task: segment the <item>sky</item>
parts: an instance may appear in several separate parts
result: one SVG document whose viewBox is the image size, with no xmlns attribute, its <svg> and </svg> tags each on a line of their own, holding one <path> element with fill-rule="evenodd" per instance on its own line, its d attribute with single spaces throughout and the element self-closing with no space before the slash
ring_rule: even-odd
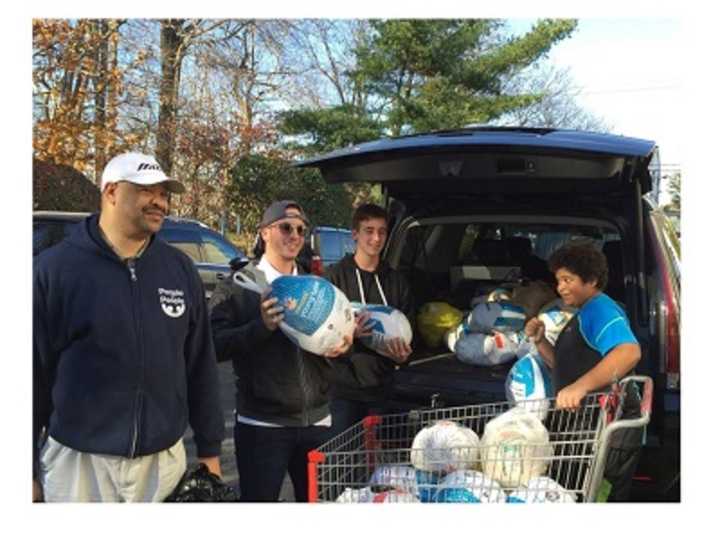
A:
<svg viewBox="0 0 720 555">
<path fill-rule="evenodd" d="M 579 18 L 578 27 L 571 37 L 559 43 L 549 52 L 548 59 L 554 66 L 568 68 L 574 83 L 580 91 L 576 99 L 578 104 L 607 123 L 612 133 L 653 140 L 659 145 L 661 163 L 667 172 L 680 169 L 682 162 L 682 75 L 681 68 L 683 51 L 677 46 L 681 41 L 681 20 L 677 18 Z M 535 19 L 514 19 L 509 22 L 513 33 L 527 32 Z"/>
</svg>

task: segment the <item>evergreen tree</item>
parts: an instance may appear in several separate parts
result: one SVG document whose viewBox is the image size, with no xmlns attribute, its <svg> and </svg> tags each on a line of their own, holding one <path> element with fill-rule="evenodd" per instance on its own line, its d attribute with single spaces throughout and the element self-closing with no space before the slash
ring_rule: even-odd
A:
<svg viewBox="0 0 720 555">
<path fill-rule="evenodd" d="M 500 20 L 376 20 L 371 22 L 366 39 L 357 41 L 355 69 L 349 72 L 348 84 L 356 89 L 348 98 L 358 99 L 354 103 L 322 108 L 288 111 L 281 117 L 281 131 L 304 138 L 296 146 L 307 151 L 322 151 L 376 138 L 484 123 L 497 118 L 501 115 L 538 102 L 543 96 L 539 93 L 522 94 L 505 92 L 505 78 L 543 57 L 555 43 L 570 36 L 577 24 L 575 20 L 540 20 L 527 34 L 517 37 L 504 35 L 504 22 Z"/>
</svg>

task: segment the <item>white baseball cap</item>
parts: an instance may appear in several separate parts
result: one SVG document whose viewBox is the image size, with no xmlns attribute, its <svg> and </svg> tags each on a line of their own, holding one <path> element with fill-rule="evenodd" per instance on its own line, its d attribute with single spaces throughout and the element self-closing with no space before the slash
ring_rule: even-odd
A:
<svg viewBox="0 0 720 555">
<path fill-rule="evenodd" d="M 103 172 L 100 189 L 102 193 L 108 183 L 123 181 L 129 182 L 141 186 L 148 186 L 163 183 L 172 193 L 183 193 L 185 189 L 182 183 L 167 176 L 154 157 L 136 152 L 131 152 L 118 155 L 111 159 L 107 164 Z"/>
</svg>

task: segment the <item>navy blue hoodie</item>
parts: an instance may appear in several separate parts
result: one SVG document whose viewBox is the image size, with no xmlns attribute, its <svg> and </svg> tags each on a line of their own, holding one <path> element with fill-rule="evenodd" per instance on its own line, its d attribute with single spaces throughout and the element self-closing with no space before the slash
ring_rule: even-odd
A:
<svg viewBox="0 0 720 555">
<path fill-rule="evenodd" d="M 34 465 L 37 472 L 39 434 L 44 426 L 55 440 L 78 451 L 131 458 L 159 452 L 175 444 L 183 435 L 190 421 L 200 458 L 219 455 L 224 432 L 224 421 L 220 402 L 218 373 L 201 280 L 189 257 L 154 236 L 141 256 L 130 262 L 122 261 L 100 236 L 97 214 L 76 225 L 70 237 L 35 258 L 33 281 Z"/>
</svg>

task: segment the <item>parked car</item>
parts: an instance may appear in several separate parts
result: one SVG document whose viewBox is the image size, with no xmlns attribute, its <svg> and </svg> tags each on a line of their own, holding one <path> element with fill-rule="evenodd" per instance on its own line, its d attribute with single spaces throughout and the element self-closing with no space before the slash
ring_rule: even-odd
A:
<svg viewBox="0 0 720 555">
<path fill-rule="evenodd" d="M 329 183 L 381 183 L 392 226 L 384 255 L 389 264 L 406 274 L 418 306 L 429 301 L 445 301 L 467 311 L 472 296 L 529 279 L 555 280 L 547 271 L 546 260 L 556 248 L 570 239 L 585 237 L 601 247 L 608 258 L 610 277 L 606 292 L 623 305 L 644 353 L 636 371 L 652 377 L 655 383 L 652 418 L 643 459 L 635 482 L 634 499 L 679 500 L 680 452 L 680 247 L 671 223 L 653 201 L 659 188 L 658 149 L 653 141 L 580 131 L 512 128 L 466 128 L 375 141 L 342 149 L 297 163 L 299 167 L 317 167 Z M 397 371 L 393 401 L 399 411 L 433 404 L 452 406 L 504 400 L 504 381 L 512 363 L 482 369 L 459 362 L 445 346 L 430 348 L 419 343 L 408 364 Z"/>
<path fill-rule="evenodd" d="M 340 261 L 346 254 L 355 252 L 355 242 L 349 229 L 324 226 L 319 226 L 314 228 L 310 236 L 311 242 L 311 246 L 320 256 L 323 268 L 325 268 Z"/>
<path fill-rule="evenodd" d="M 230 261 L 235 258 L 246 258 L 244 253 L 218 233 L 199 221 L 170 216 L 166 218 L 158 236 L 186 254 L 193 260 L 203 282 L 208 298 L 218 282 L 230 276 Z M 70 228 L 88 215 L 87 213 L 36 211 L 33 215 L 33 256 L 62 240 L 69 232 Z"/>
<path fill-rule="evenodd" d="M 299 264 L 308 272 L 321 276 L 326 268 L 336 263 L 347 254 L 355 252 L 355 242 L 349 229 L 326 226 L 316 226 L 310 233 L 302 250 L 298 256 Z"/>
</svg>

